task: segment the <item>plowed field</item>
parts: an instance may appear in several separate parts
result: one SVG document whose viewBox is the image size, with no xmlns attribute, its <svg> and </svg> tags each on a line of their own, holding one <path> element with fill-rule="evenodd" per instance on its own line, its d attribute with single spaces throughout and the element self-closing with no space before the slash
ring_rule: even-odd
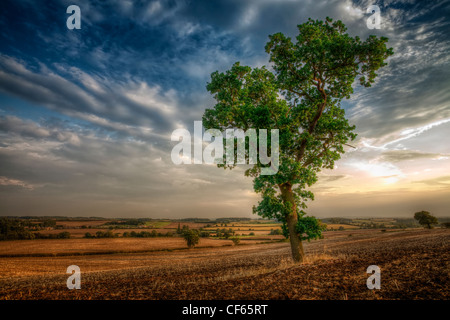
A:
<svg viewBox="0 0 450 320">
<path fill-rule="evenodd" d="M 0 299 L 219 299 L 421 299 L 449 299 L 449 287 L 450 229 L 418 230 L 383 232 L 376 230 L 357 230 L 337 232 L 326 232 L 324 239 L 305 243 L 306 259 L 303 264 L 292 264 L 288 242 L 256 243 L 198 248 L 187 250 L 173 247 L 172 251 L 158 251 L 127 253 L 112 253 L 92 252 L 88 255 L 39 256 L 35 247 L 35 255 L 13 257 L 14 247 L 7 251 L 12 255 L 0 257 Z M 81 290 L 70 290 L 65 286 L 69 275 L 65 273 L 68 265 L 78 265 L 81 270 Z M 365 272 L 369 265 L 378 265 L 381 270 L 381 289 L 369 290 L 365 284 L 369 275 Z M 46 240 L 42 251 L 49 252 L 53 243 L 61 246 L 61 240 Z M 21 253 L 20 245 L 21 241 L 17 241 L 17 253 Z M 1 252 L 7 241 L 0 245 Z"/>
</svg>

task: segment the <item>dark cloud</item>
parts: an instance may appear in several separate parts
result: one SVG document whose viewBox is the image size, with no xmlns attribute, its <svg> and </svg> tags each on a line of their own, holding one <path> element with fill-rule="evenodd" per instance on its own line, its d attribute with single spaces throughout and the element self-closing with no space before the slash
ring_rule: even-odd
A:
<svg viewBox="0 0 450 320">
<path fill-rule="evenodd" d="M 401 178 L 406 160 L 430 161 L 450 153 L 449 146 L 441 141 L 447 132 L 450 117 L 449 66 L 449 1 L 436 1 L 430 4 L 419 1 L 379 1 L 382 21 L 380 31 L 366 28 L 367 8 L 373 1 L 216 0 L 212 1 L 171 0 L 167 1 L 76 1 L 82 12 L 82 29 L 69 31 L 65 25 L 68 14 L 64 11 L 73 1 L 61 0 L 44 2 L 18 1 L 4 3 L 0 12 L 0 94 L 51 110 L 51 116 L 18 104 L 0 105 L 0 212 L 10 214 L 29 212 L 61 214 L 61 210 L 73 215 L 152 216 L 251 216 L 251 207 L 258 199 L 252 191 L 251 180 L 244 178 L 242 170 L 226 171 L 205 165 L 175 166 L 170 159 L 171 147 L 170 134 L 174 128 L 185 127 L 192 131 L 193 121 L 200 120 L 205 109 L 213 106 L 214 102 L 205 87 L 212 72 L 226 70 L 236 61 L 253 67 L 269 63 L 264 48 L 270 34 L 282 32 L 293 38 L 297 35 L 297 25 L 310 18 L 323 19 L 327 16 L 344 21 L 350 35 L 365 39 L 368 35 L 387 36 L 395 54 L 380 72 L 376 83 L 370 88 L 356 88 L 353 98 L 343 104 L 359 135 L 356 146 L 338 162 L 339 167 L 375 172 L 381 178 Z M 335 198 L 332 193 L 343 192 L 339 185 L 351 185 L 356 177 L 351 171 L 322 174 L 318 184 L 319 195 L 311 205 L 311 212 L 318 216 L 358 214 L 406 214 L 404 203 L 408 201 L 407 193 L 397 192 L 384 203 L 385 194 L 375 193 L 355 199 L 354 193 Z M 416 204 L 429 204 L 429 198 L 441 205 L 448 204 L 441 194 L 427 194 L 416 198 Z M 441 187 L 446 183 L 445 177 L 421 179 L 421 185 Z"/>
<path fill-rule="evenodd" d="M 71 116 L 80 117 L 87 115 L 92 115 L 92 121 L 104 118 L 103 125 L 107 127 L 114 127 L 114 123 L 119 123 L 126 126 L 145 126 L 159 132 L 169 132 L 173 130 L 172 115 L 163 112 L 175 112 L 169 108 L 175 109 L 177 103 L 175 93 L 168 92 L 162 93 L 159 87 L 149 87 L 143 82 L 139 83 L 131 81 L 120 87 L 110 87 L 100 79 L 96 79 L 85 73 L 72 68 L 67 70 L 66 78 L 56 74 L 44 67 L 45 71 L 37 73 L 31 71 L 21 62 L 11 57 L 0 56 L 0 64 L 3 69 L 0 73 L 0 92 L 13 95 L 37 104 L 43 105 L 51 109 Z M 84 85 L 78 85 L 73 79 L 74 77 Z M 101 121 L 96 121 L 95 125 L 102 125 Z"/>
<path fill-rule="evenodd" d="M 379 72 L 380 76 L 376 83 L 373 87 L 362 92 L 358 91 L 352 100 L 358 107 L 350 110 L 350 115 L 362 136 L 370 138 L 382 136 L 403 128 L 418 126 L 450 116 L 448 105 L 450 94 L 445 88 L 450 86 L 450 79 L 448 75 L 450 60 L 448 53 L 450 46 L 450 42 L 444 30 L 449 27 L 449 19 L 443 19 L 443 13 L 449 11 L 448 1 L 435 3 L 432 7 L 419 2 L 402 6 L 387 6 L 381 19 L 392 18 L 389 22 L 389 28 L 385 34 L 389 39 L 389 45 L 394 48 L 395 55 L 389 59 L 389 64 Z"/>
</svg>

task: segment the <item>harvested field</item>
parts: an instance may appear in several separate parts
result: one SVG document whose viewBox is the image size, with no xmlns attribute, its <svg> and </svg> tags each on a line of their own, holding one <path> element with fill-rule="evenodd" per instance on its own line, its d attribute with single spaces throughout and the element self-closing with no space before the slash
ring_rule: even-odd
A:
<svg viewBox="0 0 450 320">
<path fill-rule="evenodd" d="M 327 229 L 339 229 L 341 227 L 345 229 L 359 229 L 359 227 L 354 225 L 344 224 L 327 224 Z"/>
<path fill-rule="evenodd" d="M 180 222 L 176 221 L 178 222 L 172 222 L 163 227 L 166 229 L 172 229 L 174 230 L 178 228 L 178 225 L 180 225 L 180 227 L 184 226 L 184 225 L 189 227 L 191 229 L 197 229 L 205 227 L 206 224 L 207 226 L 207 223 L 186 222 L 180 221 Z"/>
<path fill-rule="evenodd" d="M 186 244 L 185 239 L 179 238 L 102 238 L 100 239 L 59 239 L 29 240 L 4 241 L 0 243 L 0 257 L 38 256 L 79 255 L 97 254 L 128 253 L 180 249 L 186 249 Z M 212 247 L 228 245 L 232 244 L 232 240 L 201 239 L 199 243 L 198 247 Z"/>
<path fill-rule="evenodd" d="M 143 253 L 50 257 L 0 257 L 0 299 L 196 299 L 409 299 L 449 299 L 449 259 L 450 231 L 445 229 L 423 230 L 417 229 L 397 232 L 381 232 L 377 230 L 365 230 L 326 232 L 324 239 L 304 244 L 307 258 L 303 264 L 292 264 L 289 243 L 279 242 L 170 251 L 158 251 Z M 71 264 L 79 265 L 82 273 L 81 290 L 68 290 L 66 286 L 67 275 L 64 270 Z M 381 290 L 369 290 L 365 284 L 369 275 L 365 272 L 369 265 L 378 265 L 381 270 Z"/>
<path fill-rule="evenodd" d="M 107 220 L 66 220 L 58 221 L 57 219 L 56 223 L 57 225 L 61 225 L 65 228 L 80 228 L 84 226 L 87 227 L 97 227 L 106 224 L 111 221 Z"/>
</svg>

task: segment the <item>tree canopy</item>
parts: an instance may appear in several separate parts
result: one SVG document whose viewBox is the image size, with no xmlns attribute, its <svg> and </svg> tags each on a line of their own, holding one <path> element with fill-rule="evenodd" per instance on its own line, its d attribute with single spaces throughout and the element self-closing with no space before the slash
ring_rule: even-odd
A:
<svg viewBox="0 0 450 320">
<path fill-rule="evenodd" d="M 306 201 L 314 199 L 314 195 L 308 188 L 316 182 L 318 172 L 325 168 L 331 169 L 345 151 L 343 147 L 356 138 L 355 126 L 350 125 L 340 104 L 343 99 L 348 99 L 353 92 L 356 78 L 363 87 L 370 87 L 377 75 L 375 71 L 387 64 L 385 60 L 394 52 L 386 47 L 387 38 L 371 36 L 366 41 L 347 35 L 344 23 L 327 18 L 325 22 L 311 19 L 298 26 L 299 34 L 294 41 L 281 33 L 271 34 L 264 50 L 269 54 L 272 70 L 266 67 L 254 68 L 236 63 L 226 72 L 213 72 L 206 89 L 215 97 L 216 103 L 214 107 L 205 111 L 203 118 L 204 128 L 225 130 L 229 128 L 250 129 L 279 129 L 279 171 L 273 175 L 263 175 L 260 170 L 266 165 L 259 161 L 246 171 L 246 175 L 253 177 L 254 190 L 263 197 L 253 211 L 261 216 L 282 221 L 285 235 L 290 237 L 294 261 L 301 261 L 303 256 L 301 241 L 319 238 L 324 226 L 313 217 L 306 217 Z M 224 164 L 219 166 L 233 168 L 234 164 Z"/>
<path fill-rule="evenodd" d="M 428 229 L 432 229 L 432 225 L 438 224 L 438 222 L 437 218 L 432 215 L 431 214 L 430 212 L 426 211 L 419 211 L 421 212 L 416 212 L 414 215 L 414 219 L 418 221 L 418 223 Z"/>
</svg>

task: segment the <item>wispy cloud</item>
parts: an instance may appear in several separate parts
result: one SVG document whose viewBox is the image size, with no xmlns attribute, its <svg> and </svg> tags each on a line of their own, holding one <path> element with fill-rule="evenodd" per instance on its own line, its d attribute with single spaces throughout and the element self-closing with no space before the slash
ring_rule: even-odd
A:
<svg viewBox="0 0 450 320">
<path fill-rule="evenodd" d="M 5 2 L 0 13 L 0 113 L 0 211 L 14 213 L 32 210 L 58 213 L 62 207 L 77 215 L 205 216 L 249 215 L 257 199 L 252 191 L 251 183 L 239 168 L 231 172 L 204 165 L 174 166 L 170 159 L 172 130 L 181 126 L 192 130 L 193 120 L 200 120 L 204 110 L 215 103 L 205 88 L 212 72 L 226 70 L 236 61 L 252 66 L 268 65 L 268 57 L 263 48 L 269 35 L 280 31 L 294 38 L 297 33 L 297 25 L 310 18 L 323 20 L 327 16 L 344 21 L 350 35 L 365 38 L 371 34 L 388 37 L 395 54 L 380 71 L 376 83 L 370 88 L 355 87 L 355 93 L 343 105 L 358 134 L 355 146 L 338 162 L 335 170 L 322 172 L 316 188 L 319 195 L 309 208 L 317 216 L 362 211 L 376 214 L 375 206 L 384 212 L 402 212 L 408 197 L 407 192 L 418 192 L 411 204 L 447 203 L 440 191 L 447 183 L 449 146 L 445 139 L 450 133 L 450 71 L 449 1 L 438 1 L 428 4 L 418 1 L 380 2 L 382 23 L 380 31 L 366 28 L 367 8 L 373 1 L 222 0 L 208 1 L 93 1 L 81 0 L 77 2 L 82 11 L 82 30 L 70 31 L 65 28 L 66 8 L 73 2 L 66 0 L 40 2 L 29 1 Z"/>
<path fill-rule="evenodd" d="M 46 65 L 41 72 L 33 72 L 23 63 L 11 57 L 2 55 L 0 59 L 0 64 L 4 68 L 0 73 L 0 91 L 25 99 L 31 102 L 43 105 L 51 109 L 73 117 L 92 122 L 96 125 L 103 125 L 109 129 L 113 128 L 124 131 L 128 128 L 133 128 L 145 127 L 150 130 L 155 129 L 159 132 L 171 132 L 173 117 L 178 103 L 175 91 L 170 90 L 163 93 L 158 86 L 151 87 L 143 81 L 137 83 L 132 80 L 119 84 L 90 75 L 74 67 L 68 68 L 64 75 L 60 75 L 50 70 Z M 60 65 L 56 69 L 63 69 Z"/>
<path fill-rule="evenodd" d="M 408 161 L 418 159 L 441 159 L 445 157 L 445 155 L 437 153 L 430 153 L 411 150 L 389 150 L 391 151 L 386 151 L 382 153 L 380 158 L 388 162 L 393 162 Z"/>
<path fill-rule="evenodd" d="M 17 187 L 29 190 L 33 190 L 34 188 L 34 186 L 23 181 L 16 179 L 10 179 L 6 177 L 2 176 L 0 176 L 0 186 L 3 187 Z"/>
</svg>

